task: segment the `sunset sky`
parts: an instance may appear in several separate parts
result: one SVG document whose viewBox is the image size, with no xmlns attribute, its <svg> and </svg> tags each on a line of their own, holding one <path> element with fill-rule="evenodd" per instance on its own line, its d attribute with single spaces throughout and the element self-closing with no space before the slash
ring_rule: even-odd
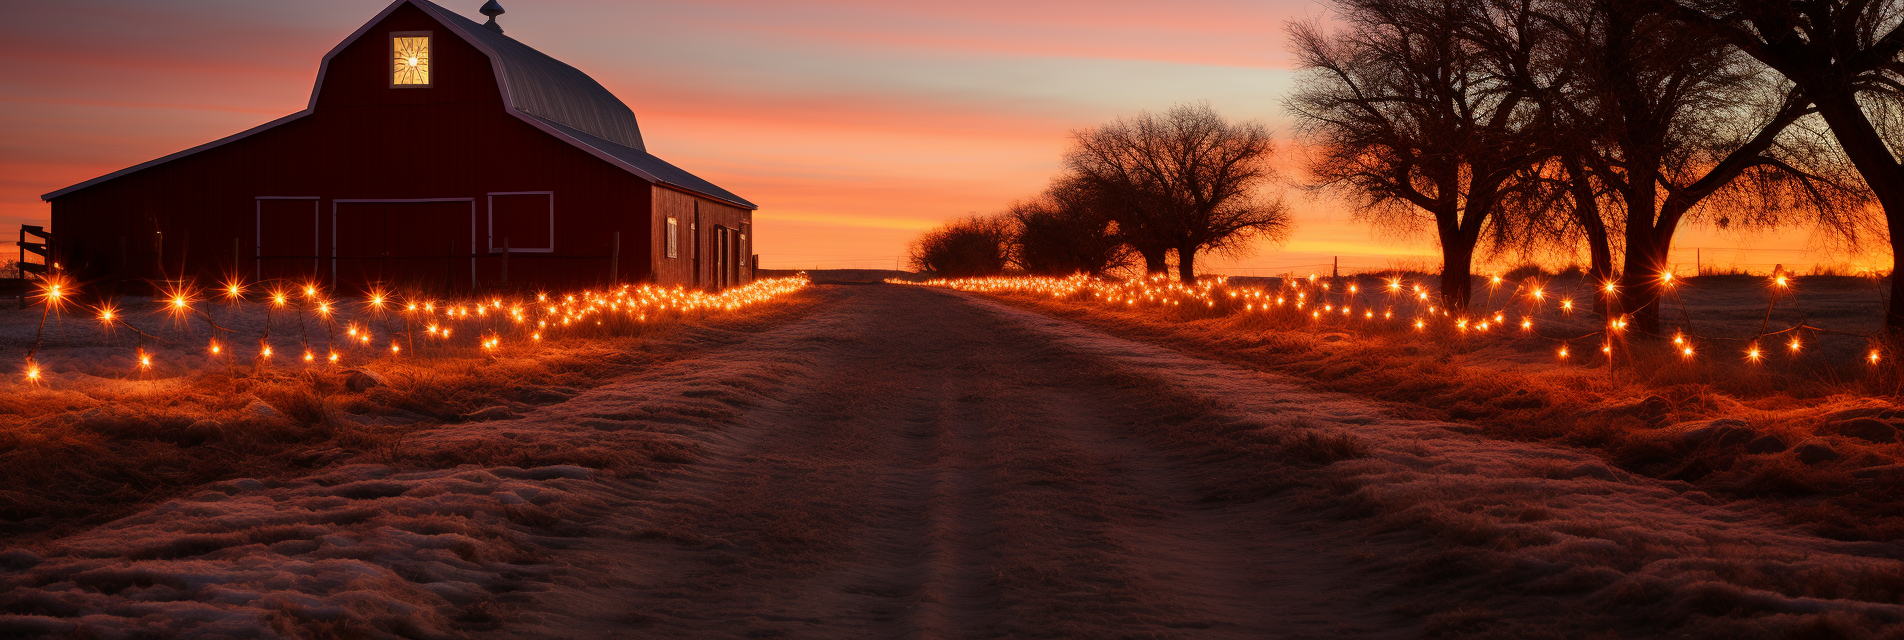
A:
<svg viewBox="0 0 1904 640">
<path fill-rule="evenodd" d="M 1170 3 L 1124 0 L 971 0 L 953 3 L 727 0 L 664 2 L 605 0 L 504 0 L 507 34 L 590 73 L 636 111 L 650 151 L 758 203 L 756 247 L 766 267 L 896 267 L 911 237 L 951 217 L 994 211 L 1039 191 L 1057 169 L 1068 131 L 1137 112 L 1205 99 L 1231 118 L 1263 120 L 1285 137 L 1291 131 L 1281 103 L 1294 78 L 1282 33 L 1286 21 L 1325 16 L 1327 3 L 1316 0 L 1180 0 Z M 322 55 L 389 3 L 384 0 L 64 0 L 9 4 L 0 37 L 0 226 L 45 222 L 49 209 L 40 194 L 255 126 L 304 107 Z M 1300 222 L 1290 242 L 1211 266 L 1242 274 L 1307 268 L 1340 254 L 1345 266 L 1378 266 L 1432 255 L 1430 240 L 1383 238 L 1352 222 L 1341 205 L 1288 189 Z M 1679 242 L 1690 263 L 1692 246 L 1708 247 L 1707 262 L 1800 263 L 1843 258 L 1803 252 L 1804 236 L 1744 238 L 1694 230 Z M 478 20 L 479 0 L 438 2 Z M 1756 250 L 1732 259 L 1726 253 L 1749 244 Z M 1291 159 L 1302 149 L 1284 144 Z"/>
</svg>

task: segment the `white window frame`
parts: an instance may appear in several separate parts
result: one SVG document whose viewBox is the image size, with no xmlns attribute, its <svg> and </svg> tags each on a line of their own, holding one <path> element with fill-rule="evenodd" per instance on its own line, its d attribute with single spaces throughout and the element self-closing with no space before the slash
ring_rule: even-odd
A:
<svg viewBox="0 0 1904 640">
<path fill-rule="evenodd" d="M 554 253 L 555 228 L 554 221 L 554 191 L 513 191 L 511 192 L 487 192 L 489 254 L 499 254 L 504 252 L 503 247 L 497 245 L 499 239 L 495 233 L 494 197 L 499 196 L 528 195 L 546 195 L 549 207 L 548 218 L 549 225 L 548 234 L 549 245 L 544 247 L 509 247 L 508 253 Z"/>
<path fill-rule="evenodd" d="M 388 40 L 388 52 L 384 60 L 389 87 L 395 89 L 425 89 L 433 87 L 436 71 L 436 52 L 434 46 L 434 39 L 432 31 L 394 31 L 389 33 Z M 393 66 L 396 52 L 395 40 L 402 37 L 421 37 L 426 38 L 426 48 L 430 57 L 428 74 L 429 82 L 422 84 L 398 84 L 395 77 L 396 71 Z"/>
<path fill-rule="evenodd" d="M 262 281 L 262 202 L 266 200 L 310 200 L 313 207 L 311 212 L 313 223 L 313 248 L 310 255 L 313 256 L 313 274 L 317 273 L 321 266 L 320 250 L 321 242 L 321 197 L 317 196 L 255 196 L 254 233 L 254 278 Z"/>
<path fill-rule="evenodd" d="M 667 216 L 665 220 L 665 257 L 671 259 L 678 259 L 679 255 L 679 243 L 678 239 L 679 233 L 679 222 L 677 217 L 673 216 Z"/>
</svg>

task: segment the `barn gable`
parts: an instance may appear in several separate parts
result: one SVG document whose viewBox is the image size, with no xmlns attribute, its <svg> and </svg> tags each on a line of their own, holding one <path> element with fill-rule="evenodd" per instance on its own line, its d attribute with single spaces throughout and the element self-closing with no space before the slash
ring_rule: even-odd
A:
<svg viewBox="0 0 1904 640">
<path fill-rule="evenodd" d="M 228 144 L 309 116 L 318 109 L 333 59 L 403 6 L 412 5 L 489 58 L 506 111 L 531 126 L 649 182 L 692 192 L 751 210 L 758 207 L 724 189 L 647 153 L 633 111 L 584 72 L 426 0 L 396 0 L 325 55 L 309 102 L 304 110 L 228 137 L 76 184 L 41 196 L 46 201 L 141 170 Z"/>
</svg>

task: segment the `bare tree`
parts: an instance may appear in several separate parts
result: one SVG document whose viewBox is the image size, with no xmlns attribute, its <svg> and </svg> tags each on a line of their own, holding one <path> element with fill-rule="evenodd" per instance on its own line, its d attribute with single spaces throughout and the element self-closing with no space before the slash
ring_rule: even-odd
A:
<svg viewBox="0 0 1904 640">
<path fill-rule="evenodd" d="M 1713 30 L 1677 21 L 1650 0 L 1595 0 L 1587 3 L 1547 1 L 1544 15 L 1557 29 L 1563 57 L 1579 61 L 1581 71 L 1551 104 L 1568 125 L 1566 160 L 1577 163 L 1616 196 L 1625 253 L 1614 312 L 1632 313 L 1633 328 L 1642 333 L 1660 333 L 1659 300 L 1672 266 L 1667 258 L 1676 232 L 1685 221 L 1703 218 L 1719 225 L 1769 226 L 1788 222 L 1796 212 L 1809 212 L 1826 221 L 1842 211 L 1848 192 L 1829 176 L 1819 148 L 1786 131 L 1806 114 L 1806 104 L 1795 89 L 1757 72 Z"/>
<path fill-rule="evenodd" d="M 1485 232 L 1496 225 L 1502 199 L 1515 187 L 1509 183 L 1545 156 L 1540 138 L 1529 131 L 1540 123 L 1539 103 L 1522 81 L 1536 76 L 1524 68 L 1537 62 L 1527 51 L 1538 40 L 1526 32 L 1534 26 L 1513 3 L 1492 4 L 1475 0 L 1346 0 L 1337 6 L 1342 31 L 1326 34 L 1318 22 L 1291 23 L 1292 46 L 1304 71 L 1299 88 L 1286 106 L 1298 119 L 1301 133 L 1319 152 L 1308 168 L 1317 188 L 1341 190 L 1361 198 L 1359 217 L 1380 226 L 1407 229 L 1423 222 L 1431 223 L 1442 251 L 1441 297 L 1446 306 L 1465 309 L 1471 295 L 1473 258 Z"/>
<path fill-rule="evenodd" d="M 1251 239 L 1281 239 L 1289 231 L 1291 219 L 1282 203 L 1260 200 L 1255 190 L 1275 178 L 1269 160 L 1275 148 L 1266 127 L 1256 122 L 1230 122 L 1207 104 L 1175 106 L 1164 114 L 1141 113 L 1096 128 L 1077 131 L 1065 164 L 1074 177 L 1110 203 L 1109 211 L 1132 246 L 1144 255 L 1147 269 L 1154 274 L 1162 269 L 1160 248 L 1177 252 L 1179 278 L 1194 283 L 1196 256 L 1201 251 L 1241 251 Z"/>
<path fill-rule="evenodd" d="M 1010 263 L 1012 243 L 1015 231 L 1009 218 L 1001 216 L 974 216 L 949 222 L 924 234 L 912 244 L 909 250 L 909 261 L 915 269 L 932 272 L 947 278 L 983 277 L 1001 274 Z"/>
<path fill-rule="evenodd" d="M 1894 261 L 1891 295 L 1884 326 L 1894 337 L 1904 333 L 1904 279 L 1897 278 L 1897 267 L 1904 266 L 1904 156 L 1904 111 L 1899 99 L 1904 96 L 1904 0 L 1658 0 L 1685 23 L 1706 29 L 1795 84 L 1795 93 L 1812 105 L 1885 213 Z"/>
<path fill-rule="evenodd" d="M 1046 192 L 1035 198 L 1013 204 L 1006 213 L 1016 222 L 1017 231 L 1014 261 L 1027 273 L 1062 276 L 1081 272 L 1097 276 L 1124 264 L 1130 251 L 1126 240 L 1119 233 L 1118 225 L 1098 202 L 1103 198 L 1082 181 L 1066 176 L 1056 180 Z"/>
</svg>

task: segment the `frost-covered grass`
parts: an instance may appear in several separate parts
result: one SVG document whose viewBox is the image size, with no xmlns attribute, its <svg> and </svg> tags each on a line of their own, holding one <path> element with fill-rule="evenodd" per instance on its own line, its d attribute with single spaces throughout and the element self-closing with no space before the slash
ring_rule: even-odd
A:
<svg viewBox="0 0 1904 640">
<path fill-rule="evenodd" d="M 1895 407 L 1895 376 L 1858 358 L 1868 344 L 1861 338 L 1810 334 L 1803 359 L 1780 353 L 1757 366 L 1708 339 L 1700 359 L 1685 359 L 1670 342 L 1626 341 L 1619 365 L 1609 372 L 1595 339 L 1574 342 L 1569 359 L 1558 359 L 1556 341 L 1525 335 L 1456 336 L 1450 332 L 1416 331 L 1409 324 L 1349 321 L 1317 322 L 1306 315 L 1246 312 L 1225 308 L 1123 306 L 1031 293 L 997 293 L 998 297 L 1130 337 L 1165 344 L 1252 368 L 1294 374 L 1319 389 L 1353 393 L 1392 402 L 1390 413 L 1400 418 L 1468 421 L 1489 437 L 1564 445 L 1591 451 L 1625 472 L 1691 485 L 1717 497 L 1768 500 L 1789 520 L 1831 538 L 1892 541 L 1904 536 L 1904 447 L 1893 434 L 1904 425 L 1904 411 Z M 1667 313 L 1709 335 L 1752 335 L 1765 320 L 1764 278 L 1695 279 Z M 1809 297 L 1775 311 L 1771 324 L 1804 322 L 1855 331 L 1876 329 L 1869 279 L 1806 277 L 1797 284 Z M 1548 315 L 1541 322 L 1548 336 L 1593 329 L 1596 319 L 1563 319 Z M 1368 278 L 1362 290 L 1379 290 L 1382 281 Z"/>
<path fill-rule="evenodd" d="M 811 303 L 798 299 L 765 303 L 736 311 L 679 313 L 649 319 L 635 335 L 581 335 L 493 353 L 471 345 L 413 350 L 400 357 L 354 358 L 339 366 L 280 358 L 273 364 L 226 364 L 204 354 L 202 348 L 147 343 L 164 364 L 142 373 L 129 367 L 132 336 L 103 334 L 93 323 L 67 317 L 41 348 L 37 358 L 49 365 L 43 381 L 27 384 L 11 374 L 0 386 L 0 539 L 21 544 L 57 538 L 107 521 L 196 486 L 236 478 L 288 478 L 341 464 L 384 463 L 401 469 L 450 468 L 462 464 L 528 467 L 556 464 L 580 465 L 611 474 L 637 473 L 655 460 L 681 456 L 663 448 L 526 447 L 504 442 L 471 442 L 452 449 L 419 449 L 415 444 L 418 434 L 476 420 L 507 418 L 532 406 L 560 402 L 602 382 L 674 358 L 723 331 L 770 325 L 803 312 Z M 7 347 L 23 347 L 40 315 L 32 310 L 0 312 Z M 178 344 L 190 344 L 190 326 L 151 330 L 161 338 L 179 332 Z M 372 373 L 381 383 L 353 388 L 348 381 Z M 231 327 L 245 319 L 224 313 L 218 320 Z M 143 311 L 128 304 L 127 315 Z"/>
<path fill-rule="evenodd" d="M 1150 440 L 1198 469 L 1200 487 L 1213 505 L 1279 504 L 1314 512 L 1310 525 L 1336 536 L 1332 551 L 1351 553 L 1369 564 L 1371 580 L 1385 580 L 1377 567 L 1399 570 L 1409 577 L 1386 591 L 1401 599 L 1395 612 L 1423 622 L 1428 637 L 1489 638 L 1664 637 L 1687 638 L 1895 638 L 1904 630 L 1904 569 L 1890 543 L 1836 541 L 1812 535 L 1786 522 L 1790 502 L 1715 494 L 1687 482 L 1649 478 L 1607 464 L 1603 452 L 1504 437 L 1492 427 L 1428 417 L 1400 418 L 1410 407 L 1366 400 L 1367 390 L 1345 393 L 1315 390 L 1316 381 L 1264 372 L 1262 361 L 1219 361 L 1184 354 L 1198 343 L 1181 340 L 1177 350 L 1130 342 L 1086 328 L 1047 323 L 1029 312 L 1012 309 L 1048 331 L 1054 343 L 1114 366 L 1109 374 L 1124 381 L 1121 401 L 1168 408 L 1134 425 Z M 1147 342 L 1169 341 L 1171 334 L 1155 327 L 1122 327 L 1088 312 L 1073 312 L 1084 323 L 1130 333 L 1149 328 Z"/>
</svg>

